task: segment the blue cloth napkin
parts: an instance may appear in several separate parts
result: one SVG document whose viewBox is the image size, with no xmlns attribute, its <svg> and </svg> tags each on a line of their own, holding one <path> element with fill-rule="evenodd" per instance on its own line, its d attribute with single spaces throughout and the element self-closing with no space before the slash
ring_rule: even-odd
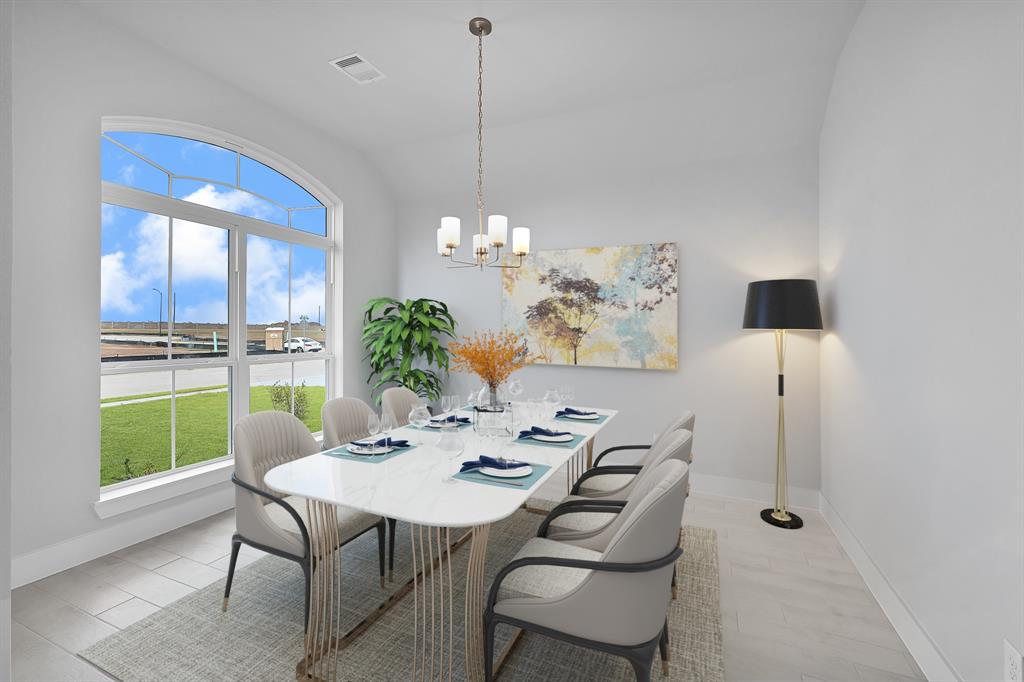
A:
<svg viewBox="0 0 1024 682">
<path fill-rule="evenodd" d="M 520 431 L 519 438 L 526 438 L 535 435 L 540 435 L 548 437 L 556 437 L 564 435 L 569 435 L 570 432 L 564 431 L 555 431 L 534 425 L 530 430 L 526 430 Z"/>
<path fill-rule="evenodd" d="M 470 461 L 463 462 L 460 473 L 483 467 L 502 469 L 512 469 L 526 466 L 530 466 L 526 463 L 513 461 L 500 461 L 482 454 L 479 459 Z"/>
<path fill-rule="evenodd" d="M 387 438 L 383 438 L 374 442 L 367 440 L 352 441 L 351 444 L 361 447 L 372 447 L 370 446 L 383 447 L 390 446 L 396 448 L 404 448 L 409 446 L 408 441 L 404 440 Z"/>
<path fill-rule="evenodd" d="M 470 423 L 470 417 L 458 417 L 455 415 L 450 415 L 446 417 L 431 418 L 430 423 L 451 423 L 466 424 Z"/>
<path fill-rule="evenodd" d="M 561 417 L 569 415 L 576 416 L 587 416 L 597 414 L 595 411 L 578 410 L 571 407 L 567 407 L 562 410 L 559 410 L 556 414 L 557 417 Z"/>
</svg>

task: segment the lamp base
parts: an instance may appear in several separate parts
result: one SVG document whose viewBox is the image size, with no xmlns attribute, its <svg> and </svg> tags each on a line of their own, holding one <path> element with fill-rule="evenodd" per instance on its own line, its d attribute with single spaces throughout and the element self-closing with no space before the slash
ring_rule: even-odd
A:
<svg viewBox="0 0 1024 682">
<path fill-rule="evenodd" d="M 769 524 L 780 528 L 789 529 L 799 529 L 803 527 L 803 522 L 801 518 L 791 512 L 782 512 L 777 514 L 773 508 L 769 508 L 761 511 L 760 515 L 762 520 Z M 780 517 L 781 513 L 786 516 Z"/>
</svg>

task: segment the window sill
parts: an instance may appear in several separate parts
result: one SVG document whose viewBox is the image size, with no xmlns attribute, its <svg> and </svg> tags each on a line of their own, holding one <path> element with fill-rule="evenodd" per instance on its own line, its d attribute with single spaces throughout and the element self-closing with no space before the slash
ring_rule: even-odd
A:
<svg viewBox="0 0 1024 682">
<path fill-rule="evenodd" d="M 129 512 L 205 488 L 229 481 L 235 465 L 231 458 L 203 466 L 191 468 L 135 484 L 116 488 L 107 492 L 101 492 L 100 497 L 94 504 L 94 509 L 99 518 L 104 519 Z"/>
</svg>

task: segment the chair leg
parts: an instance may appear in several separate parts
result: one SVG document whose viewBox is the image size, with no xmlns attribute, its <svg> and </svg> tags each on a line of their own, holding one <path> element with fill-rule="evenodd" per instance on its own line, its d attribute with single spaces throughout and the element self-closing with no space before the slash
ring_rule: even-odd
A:
<svg viewBox="0 0 1024 682">
<path fill-rule="evenodd" d="M 387 520 L 389 528 L 389 561 L 388 566 L 389 572 L 388 576 L 389 582 L 393 582 L 394 578 L 395 541 L 396 537 L 396 519 L 390 518 Z"/>
<path fill-rule="evenodd" d="M 304 575 L 305 588 L 304 611 L 304 631 L 308 631 L 310 609 L 311 603 L 311 566 L 309 560 L 299 562 Z"/>
<path fill-rule="evenodd" d="M 494 619 L 485 615 L 484 652 L 484 664 L 485 682 L 493 682 L 493 668 L 494 636 L 497 623 Z"/>
<path fill-rule="evenodd" d="M 670 658 L 669 649 L 668 624 L 667 619 L 659 642 L 659 647 L 662 666 L 662 672 L 664 676 L 669 676 L 669 662 Z"/>
<path fill-rule="evenodd" d="M 677 600 L 677 570 L 675 566 L 673 566 L 673 571 L 671 585 L 671 596 L 672 600 Z"/>
<path fill-rule="evenodd" d="M 240 550 L 241 540 L 236 534 L 232 539 L 232 547 L 228 573 L 226 579 L 225 590 L 222 605 L 222 611 L 226 611 L 228 604 L 232 583 L 238 555 Z"/>
<path fill-rule="evenodd" d="M 653 661 L 653 651 L 646 648 L 632 653 L 628 657 L 634 671 L 637 682 L 651 682 L 651 672 Z"/>
<path fill-rule="evenodd" d="M 382 519 L 377 526 L 379 563 L 380 583 L 381 588 L 383 588 L 385 583 L 385 530 L 386 526 L 384 521 Z"/>
</svg>

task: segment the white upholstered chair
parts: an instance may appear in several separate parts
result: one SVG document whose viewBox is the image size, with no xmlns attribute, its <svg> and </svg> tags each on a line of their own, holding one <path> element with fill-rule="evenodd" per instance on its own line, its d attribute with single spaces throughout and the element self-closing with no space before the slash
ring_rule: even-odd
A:
<svg viewBox="0 0 1024 682">
<path fill-rule="evenodd" d="M 693 432 L 695 424 L 695 414 L 689 410 L 675 419 L 660 432 L 653 443 L 648 445 L 626 445 L 609 448 L 600 453 L 594 461 L 593 467 L 578 478 L 570 494 L 590 497 L 610 497 L 622 500 L 628 493 L 628 487 L 635 477 L 665 443 L 676 431 L 683 430 Z M 643 451 L 641 458 L 634 464 L 623 465 L 611 464 L 602 464 L 602 460 L 612 453 L 633 450 Z M 692 449 L 687 455 L 687 462 L 692 461 Z"/>
<path fill-rule="evenodd" d="M 341 397 L 326 401 L 321 410 L 323 430 L 323 449 L 329 449 L 338 447 L 369 436 L 367 417 L 374 413 L 371 407 L 358 398 Z M 396 519 L 386 519 L 389 533 L 388 570 L 389 579 L 393 581 L 396 525 Z"/>
<path fill-rule="evenodd" d="M 323 433 L 323 448 L 328 450 L 369 436 L 367 418 L 375 412 L 365 402 L 357 398 L 343 397 L 329 400 L 324 403 L 321 410 Z"/>
<path fill-rule="evenodd" d="M 397 426 L 405 426 L 408 422 L 408 416 L 413 407 L 424 402 L 414 391 L 402 386 L 387 388 L 382 394 L 381 401 L 382 411 L 391 414 L 394 418 Z"/>
<path fill-rule="evenodd" d="M 649 481 L 643 483 L 644 490 L 622 508 L 615 528 L 599 550 L 542 537 L 530 539 L 510 563 L 498 572 L 491 587 L 485 612 L 485 680 L 492 681 L 495 626 L 502 623 L 628 659 L 639 682 L 649 682 L 655 649 L 660 648 L 664 671 L 668 664 L 668 638 L 667 613 L 673 569 L 680 554 L 679 535 L 685 501 L 688 466 L 683 462 L 671 459 L 658 465 Z"/>
<path fill-rule="evenodd" d="M 250 415 L 239 420 L 234 429 L 234 449 L 235 471 L 232 477 L 236 495 L 236 532 L 232 538 L 231 554 L 222 608 L 227 609 L 237 557 L 242 543 L 298 563 L 305 576 L 305 609 L 308 622 L 311 577 L 314 567 L 311 557 L 306 499 L 298 496 L 281 497 L 264 484 L 263 477 L 272 467 L 316 453 L 320 448 L 306 426 L 297 418 L 286 412 L 268 411 Z M 381 517 L 354 510 L 337 507 L 341 546 L 370 531 L 377 529 L 380 576 L 382 585 L 384 580 L 385 521 Z"/>
</svg>

